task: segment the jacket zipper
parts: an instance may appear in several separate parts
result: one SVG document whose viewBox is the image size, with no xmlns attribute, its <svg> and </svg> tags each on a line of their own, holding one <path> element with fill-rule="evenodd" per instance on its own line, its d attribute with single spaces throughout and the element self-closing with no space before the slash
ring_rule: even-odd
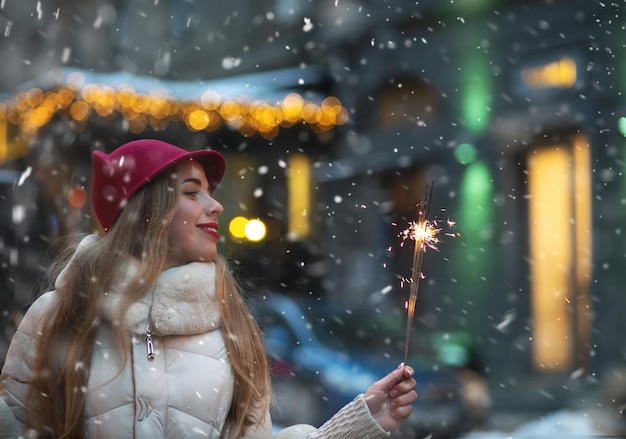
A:
<svg viewBox="0 0 626 439">
<path fill-rule="evenodd" d="M 150 325 L 148 324 L 146 328 L 146 337 L 147 359 L 152 361 L 155 357 L 154 347 L 152 339 L 152 335 L 150 329 Z"/>
</svg>

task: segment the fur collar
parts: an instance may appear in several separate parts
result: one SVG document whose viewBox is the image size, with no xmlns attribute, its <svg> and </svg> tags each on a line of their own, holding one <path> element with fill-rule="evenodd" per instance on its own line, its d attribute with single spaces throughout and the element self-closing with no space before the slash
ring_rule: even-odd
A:
<svg viewBox="0 0 626 439">
<path fill-rule="evenodd" d="M 218 303 L 215 298 L 215 264 L 196 262 L 162 271 L 153 289 L 148 292 L 144 297 L 130 306 L 127 311 L 123 324 L 128 331 L 139 334 L 145 333 L 148 323 L 153 335 L 193 335 L 211 331 L 221 327 L 221 321 Z M 106 294 L 103 306 L 103 314 L 106 319 L 115 323 L 116 315 L 122 294 L 135 272 L 134 264 L 131 264 L 127 273 L 114 290 Z"/>
<path fill-rule="evenodd" d="M 144 334 L 149 323 L 152 335 L 193 335 L 208 332 L 222 327 L 219 306 L 215 298 L 215 266 L 213 262 L 207 263 L 195 262 L 163 271 L 152 289 L 141 299 L 130 306 L 126 313 L 123 326 L 132 333 Z M 131 260 L 117 285 L 110 292 L 106 293 L 103 303 L 103 318 L 117 324 L 117 314 L 123 293 L 136 272 L 137 261 Z M 81 241 L 73 258 L 84 248 L 100 239 L 95 235 L 89 235 Z M 62 282 L 63 271 L 56 282 L 57 286 Z"/>
</svg>

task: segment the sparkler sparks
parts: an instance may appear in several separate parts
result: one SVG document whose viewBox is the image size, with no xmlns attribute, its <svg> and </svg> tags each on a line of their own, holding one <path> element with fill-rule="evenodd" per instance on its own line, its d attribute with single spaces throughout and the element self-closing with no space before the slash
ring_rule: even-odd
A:
<svg viewBox="0 0 626 439">
<path fill-rule="evenodd" d="M 415 242 L 420 251 L 425 252 L 427 247 L 434 250 L 438 250 L 437 244 L 441 241 L 437 238 L 437 234 L 442 230 L 436 226 L 438 226 L 436 221 L 430 221 L 427 219 L 421 219 L 416 222 L 411 222 L 408 229 L 407 229 L 400 233 L 403 239 L 411 239 Z"/>
</svg>

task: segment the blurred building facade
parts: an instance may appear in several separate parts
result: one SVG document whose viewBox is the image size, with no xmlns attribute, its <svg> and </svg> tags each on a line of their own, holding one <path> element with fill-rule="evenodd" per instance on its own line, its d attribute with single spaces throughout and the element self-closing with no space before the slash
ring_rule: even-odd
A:
<svg viewBox="0 0 626 439">
<path fill-rule="evenodd" d="M 557 405 L 584 383 L 594 382 L 623 367 L 626 347 L 617 335 L 625 330 L 615 310 L 624 308 L 621 277 L 624 249 L 622 234 L 624 189 L 623 168 L 624 65 L 617 55 L 623 35 L 623 5 L 580 2 L 469 2 L 464 5 L 428 5 L 412 14 L 400 2 L 390 9 L 370 3 L 369 15 L 379 21 L 329 45 L 329 64 L 340 99 L 351 111 L 353 130 L 347 131 L 335 147 L 336 160 L 318 172 L 319 179 L 351 193 L 354 202 L 333 218 L 332 253 L 344 263 L 335 265 L 339 292 L 352 289 L 370 298 L 373 284 L 382 291 L 395 276 L 410 272 L 411 248 L 386 253 L 378 234 L 386 229 L 388 244 L 401 227 L 417 217 L 416 204 L 426 185 L 434 183 L 433 209 L 445 232 L 447 219 L 454 220 L 457 237 L 442 236 L 441 254 L 426 254 L 417 310 L 423 330 L 430 328 L 467 331 L 477 343 L 482 370 L 509 394 L 529 386 L 524 377 L 555 378 L 538 402 Z M 382 266 L 397 267 L 386 281 L 371 273 Z M 369 266 L 352 278 L 352 266 Z M 351 254 L 368 255 L 369 262 L 347 256 Z M 380 263 L 387 256 L 393 263 Z"/>
</svg>

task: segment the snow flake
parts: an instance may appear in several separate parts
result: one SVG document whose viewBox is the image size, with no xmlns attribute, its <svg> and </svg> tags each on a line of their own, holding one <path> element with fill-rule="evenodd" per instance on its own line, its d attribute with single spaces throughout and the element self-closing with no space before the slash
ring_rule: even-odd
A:
<svg viewBox="0 0 626 439">
<path fill-rule="evenodd" d="M 32 167 L 30 166 L 28 166 L 25 171 L 21 174 L 19 179 L 18 180 L 17 186 L 22 186 L 22 185 L 26 179 L 30 176 L 32 171 Z"/>
<path fill-rule="evenodd" d="M 511 311 L 508 311 L 504 316 L 503 320 L 495 326 L 501 332 L 505 332 L 507 327 L 515 320 L 515 313 Z"/>
<path fill-rule="evenodd" d="M 12 214 L 12 223 L 15 225 L 21 224 L 24 220 L 26 216 L 26 210 L 24 206 L 24 205 L 19 204 L 14 206 L 13 205 Z"/>
<path fill-rule="evenodd" d="M 225 57 L 222 61 L 222 66 L 225 70 L 229 70 L 238 67 L 241 63 L 241 58 L 229 57 Z"/>
<path fill-rule="evenodd" d="M 304 25 L 302 29 L 304 32 L 308 32 L 312 30 L 313 29 L 313 25 L 310 18 L 304 17 Z"/>
<path fill-rule="evenodd" d="M 67 64 L 70 58 L 71 52 L 71 48 L 69 47 L 65 47 L 62 52 L 61 61 L 62 64 Z"/>
</svg>

